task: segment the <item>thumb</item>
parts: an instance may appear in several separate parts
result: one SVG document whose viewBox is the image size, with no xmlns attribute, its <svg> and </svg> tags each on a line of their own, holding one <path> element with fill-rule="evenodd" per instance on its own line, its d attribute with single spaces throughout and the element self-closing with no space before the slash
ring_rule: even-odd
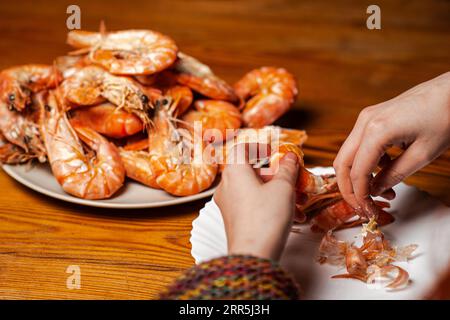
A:
<svg viewBox="0 0 450 320">
<path fill-rule="evenodd" d="M 299 160 L 296 154 L 289 151 L 280 161 L 278 169 L 271 181 L 279 180 L 288 182 L 291 186 L 295 187 L 297 179 L 298 172 L 299 166 Z"/>
</svg>

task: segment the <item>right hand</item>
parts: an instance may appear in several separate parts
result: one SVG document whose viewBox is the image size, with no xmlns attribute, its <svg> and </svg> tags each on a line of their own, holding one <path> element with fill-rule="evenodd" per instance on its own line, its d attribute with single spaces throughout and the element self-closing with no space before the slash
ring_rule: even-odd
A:
<svg viewBox="0 0 450 320">
<path fill-rule="evenodd" d="M 436 78 L 421 84 L 388 101 L 362 110 L 352 131 L 342 146 L 334 162 L 339 188 L 345 200 L 357 210 L 361 210 L 370 216 L 376 212 L 370 195 L 376 196 L 381 195 L 388 199 L 395 197 L 392 187 L 423 167 L 447 150 L 450 145 L 450 71 Z M 395 145 L 403 148 L 404 152 L 393 161 L 385 153 L 388 148 Z M 379 164 L 382 169 L 374 178 L 371 174 Z"/>
</svg>

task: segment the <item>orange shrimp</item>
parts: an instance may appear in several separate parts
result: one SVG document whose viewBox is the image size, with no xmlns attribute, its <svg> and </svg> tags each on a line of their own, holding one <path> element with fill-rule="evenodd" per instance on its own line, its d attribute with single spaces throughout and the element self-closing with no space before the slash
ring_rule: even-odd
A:
<svg viewBox="0 0 450 320">
<path fill-rule="evenodd" d="M 271 124 L 289 110 L 295 99 L 298 92 L 296 82 L 293 76 L 283 68 L 263 67 L 262 68 L 253 70 L 248 73 L 234 85 L 235 92 L 245 103 L 245 107 L 242 115 L 245 126 L 259 128 Z"/>
<path fill-rule="evenodd" d="M 144 88 L 131 78 L 127 77 L 112 75 L 100 68 L 95 66 L 89 66 L 79 70 L 69 78 L 64 81 L 60 88 L 64 98 L 70 107 L 95 105 L 103 102 L 107 100 L 120 108 L 124 108 L 127 112 L 132 113 L 138 116 L 146 127 L 151 123 L 151 118 L 153 114 L 153 104 L 149 97 L 150 89 Z"/>
<path fill-rule="evenodd" d="M 21 111 L 28 105 L 32 104 L 32 99 L 31 94 L 47 89 L 55 87 L 61 80 L 61 75 L 53 66 L 38 64 L 29 64 L 27 65 L 16 66 L 3 70 L 0 74 L 0 88 L 1 94 L 0 99 L 5 103 L 6 103 L 9 109 Z"/>
<path fill-rule="evenodd" d="M 41 93 L 38 99 L 42 115 L 40 128 L 53 174 L 65 192 L 80 198 L 89 199 L 102 199 L 111 197 L 124 184 L 125 172 L 117 147 L 93 130 L 85 127 L 71 126 L 55 92 L 50 91 L 46 97 Z M 80 138 L 95 154 L 89 153 L 85 154 Z"/>
<path fill-rule="evenodd" d="M 143 131 L 143 122 L 135 115 L 118 108 L 114 105 L 110 103 L 104 103 L 99 105 L 85 108 L 74 109 L 70 121 L 72 125 L 76 124 L 79 126 L 88 127 L 102 134 L 112 138 L 123 138 L 137 133 Z"/>
<path fill-rule="evenodd" d="M 112 74 L 125 75 L 136 75 L 153 74 L 161 71 L 173 64 L 177 57 L 178 48 L 172 39 L 158 32 L 147 30 L 128 30 L 113 32 L 91 32 L 75 30 L 68 33 L 67 42 L 70 45 L 83 51 L 89 51 L 89 57 L 91 61 L 104 67 Z"/>
<path fill-rule="evenodd" d="M 126 175 L 130 178 L 150 187 L 157 189 L 162 189 L 157 182 L 157 178 L 162 172 L 167 170 L 167 165 L 164 161 L 160 161 L 159 157 L 148 152 L 143 150 L 132 150 L 124 148 L 120 148 L 120 155 L 123 163 L 126 170 Z"/>
<path fill-rule="evenodd" d="M 158 107 L 155 116 L 154 123 L 154 127 L 150 130 L 148 152 L 140 150 L 136 151 L 121 149 L 121 155 L 125 165 L 128 177 L 154 188 L 160 188 L 173 195 L 180 196 L 192 195 L 200 192 L 210 187 L 214 181 L 217 173 L 217 165 L 209 154 L 205 153 L 205 146 L 201 138 L 193 139 L 189 132 L 177 129 L 171 119 L 170 113 L 167 111 L 173 108 L 169 108 Z M 196 156 L 194 152 L 200 152 L 200 157 Z"/>
<path fill-rule="evenodd" d="M 10 163 L 10 164 L 26 162 L 33 159 L 36 159 L 40 162 L 46 162 L 46 153 L 44 145 L 40 135 L 39 126 L 39 113 L 34 110 L 34 106 L 29 107 L 21 112 L 16 111 L 15 109 L 11 110 L 8 107 L 3 101 L 0 101 L 0 131 L 2 139 L 5 143 L 0 152 L 0 158 L 3 163 Z"/>
<path fill-rule="evenodd" d="M 177 72 L 176 77 L 178 83 L 189 87 L 193 90 L 209 98 L 217 100 L 224 100 L 234 102 L 238 100 L 236 94 L 231 86 L 226 83 L 226 82 L 215 75 L 210 68 L 196 59 L 180 52 L 178 55 L 179 59 L 175 64 L 174 68 Z"/>
<path fill-rule="evenodd" d="M 176 110 L 174 111 L 174 115 L 177 116 L 184 114 L 191 105 L 193 101 L 193 93 L 189 87 L 185 86 L 174 85 L 169 87 L 164 90 L 164 95 L 171 97 L 176 103 Z"/>
<path fill-rule="evenodd" d="M 208 134 L 214 142 L 219 142 L 225 140 L 227 140 L 235 135 L 235 131 L 241 127 L 241 116 L 239 110 L 232 104 L 226 101 L 214 100 L 197 100 L 194 104 L 195 110 L 191 110 L 182 117 L 182 120 L 188 124 L 187 128 L 193 130 L 194 126 L 194 122 L 198 122 L 202 124 L 203 135 Z M 211 130 L 218 130 L 215 132 Z"/>
</svg>

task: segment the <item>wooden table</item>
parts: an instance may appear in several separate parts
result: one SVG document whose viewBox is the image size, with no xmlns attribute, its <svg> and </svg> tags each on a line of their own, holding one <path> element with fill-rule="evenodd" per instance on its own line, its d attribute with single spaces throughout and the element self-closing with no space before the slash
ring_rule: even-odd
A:
<svg viewBox="0 0 450 320">
<path fill-rule="evenodd" d="M 368 1 L 278 1 L 274 0 L 232 1 L 144 1 L 77 1 L 82 10 L 82 29 L 95 30 L 103 18 L 110 29 L 149 28 L 171 35 L 182 50 L 204 61 L 228 82 L 233 82 L 251 68 L 264 65 L 283 66 L 296 75 L 300 85 L 300 95 L 293 111 L 279 122 L 283 125 L 306 129 L 311 137 L 305 147 L 307 165 L 330 165 L 344 139 L 349 132 L 359 112 L 363 107 L 391 98 L 412 86 L 449 70 L 450 63 L 450 3 L 445 1 L 377 1 L 382 11 L 382 30 L 368 30 L 365 23 Z M 123 211 L 95 209 L 61 202 L 31 191 L 0 172 L 0 267 L 0 298 L 65 299 L 152 299 L 183 270 L 194 263 L 190 255 L 189 235 L 192 223 L 204 201 L 167 208 Z M 33 62 L 51 63 L 53 58 L 69 50 L 65 43 L 67 7 L 73 1 L 3 1 L 0 5 L 0 67 Z M 450 152 L 406 181 L 450 204 Z M 66 267 L 77 264 L 81 269 L 81 290 L 66 289 Z"/>
</svg>

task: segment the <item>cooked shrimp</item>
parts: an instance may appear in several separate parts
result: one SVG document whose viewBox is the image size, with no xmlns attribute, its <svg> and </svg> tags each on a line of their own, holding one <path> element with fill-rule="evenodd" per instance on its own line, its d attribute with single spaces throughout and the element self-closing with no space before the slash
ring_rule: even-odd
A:
<svg viewBox="0 0 450 320">
<path fill-rule="evenodd" d="M 64 99 L 71 104 L 77 106 L 88 106 L 98 104 L 107 100 L 103 95 L 103 83 L 106 72 L 101 68 L 94 66 L 90 66 L 84 68 L 78 69 L 67 79 L 63 81 L 60 88 L 62 91 Z"/>
<path fill-rule="evenodd" d="M 0 73 L 0 82 L 1 100 L 6 103 L 9 109 L 22 111 L 28 105 L 32 103 L 31 94 L 46 89 L 55 87 L 61 81 L 61 75 L 52 65 L 32 64 L 31 64 L 7 68 Z"/>
<path fill-rule="evenodd" d="M 2 162 L 13 163 L 19 163 L 26 162 L 29 160 L 36 159 L 40 162 L 46 162 L 46 153 L 44 145 L 40 136 L 38 121 L 38 114 L 33 107 L 30 107 L 21 112 L 9 109 L 3 101 L 0 104 L 0 131 L 3 139 L 6 143 L 2 148 L 0 157 L 2 158 Z"/>
<path fill-rule="evenodd" d="M 160 157 L 153 155 L 147 151 L 139 150 L 128 150 L 124 148 L 120 148 L 120 154 L 128 177 L 152 188 L 161 189 L 160 185 L 156 181 L 158 177 L 162 172 L 167 170 L 167 165 Z"/>
<path fill-rule="evenodd" d="M 151 118 L 153 113 L 153 106 L 148 96 L 149 92 L 148 89 L 143 88 L 135 81 L 132 78 L 112 75 L 100 68 L 95 66 L 89 66 L 79 70 L 69 78 L 63 82 L 60 88 L 66 101 L 73 106 L 86 106 L 98 104 L 107 100 L 120 108 L 124 108 L 127 112 L 132 113 L 138 116 L 144 124 L 144 126 L 148 126 L 151 122 Z"/>
<path fill-rule="evenodd" d="M 111 197 L 124 184 L 125 172 L 118 149 L 106 139 L 91 129 L 85 127 L 71 126 L 54 92 L 49 92 L 47 97 L 40 95 L 39 101 L 42 114 L 41 129 L 42 135 L 53 174 L 65 192 L 80 198 L 89 199 L 102 199 Z M 80 139 L 95 153 L 95 157 L 84 151 Z"/>
<path fill-rule="evenodd" d="M 2 138 L 0 140 L 1 143 L 0 148 L 0 162 L 6 164 L 19 164 L 28 162 L 36 158 L 36 156 L 32 154 L 28 153 L 23 149 L 14 144 L 10 143 Z"/>
<path fill-rule="evenodd" d="M 173 85 L 175 86 L 170 86 L 165 89 L 164 92 L 165 95 L 171 97 L 176 104 L 176 110 L 174 111 L 174 115 L 177 116 L 184 114 L 191 105 L 193 100 L 193 93 L 189 87 L 185 86 Z"/>
<path fill-rule="evenodd" d="M 65 55 L 67 56 L 60 56 L 55 59 L 55 65 L 57 69 L 61 72 L 63 79 L 67 79 L 75 73 L 80 69 L 89 65 L 92 64 L 89 60 L 87 55 L 81 56 Z"/>
<path fill-rule="evenodd" d="M 134 78 L 141 84 L 145 86 L 151 86 L 161 88 L 165 88 L 177 85 L 177 81 L 175 72 L 169 69 L 167 69 L 158 73 L 149 75 L 135 75 Z"/>
<path fill-rule="evenodd" d="M 76 124 L 83 127 L 88 127 L 102 134 L 112 138 L 123 138 L 137 133 L 143 131 L 143 122 L 135 115 L 118 108 L 114 105 L 110 103 L 104 103 L 99 105 L 90 107 L 75 109 L 72 113 L 72 117 L 69 119 L 72 125 Z"/>
<path fill-rule="evenodd" d="M 202 127 L 203 135 L 208 134 L 209 138 L 216 142 L 227 140 L 235 135 L 236 129 L 239 129 L 241 125 L 241 116 L 239 110 L 229 102 L 217 100 L 197 100 L 194 104 L 195 110 L 191 110 L 182 117 L 182 120 L 188 124 L 188 128 L 193 130 L 195 121 L 201 123 Z"/>
<path fill-rule="evenodd" d="M 243 121 L 246 126 L 258 128 L 271 124 L 287 111 L 293 103 L 298 92 L 296 82 L 293 76 L 283 68 L 263 67 L 262 68 L 253 70 L 248 73 L 235 84 L 234 89 L 239 98 L 246 101 L 243 113 Z"/>
<path fill-rule="evenodd" d="M 193 90 L 209 98 L 217 100 L 224 100 L 233 102 L 237 101 L 237 97 L 232 87 L 223 80 L 216 76 L 209 67 L 192 57 L 182 53 L 178 53 L 179 59 L 173 68 L 177 71 L 176 78 L 178 83 L 189 87 Z"/>
<path fill-rule="evenodd" d="M 213 160 L 211 155 L 205 152 L 205 146 L 202 138 L 192 139 L 189 133 L 175 127 L 167 108 L 157 108 L 154 122 L 154 126 L 150 131 L 148 151 L 133 151 L 121 149 L 121 153 L 129 177 L 154 188 L 160 188 L 173 195 L 180 196 L 190 195 L 198 193 L 210 187 L 214 181 L 217 173 L 217 165 Z"/>
<path fill-rule="evenodd" d="M 104 33 L 75 30 L 68 32 L 67 43 L 76 48 L 89 50 L 89 57 L 91 61 L 102 66 L 113 74 L 124 75 L 140 75 L 157 73 L 165 69 L 174 63 L 177 57 L 178 48 L 172 39 L 158 32 L 147 30 L 128 30 Z"/>
</svg>

